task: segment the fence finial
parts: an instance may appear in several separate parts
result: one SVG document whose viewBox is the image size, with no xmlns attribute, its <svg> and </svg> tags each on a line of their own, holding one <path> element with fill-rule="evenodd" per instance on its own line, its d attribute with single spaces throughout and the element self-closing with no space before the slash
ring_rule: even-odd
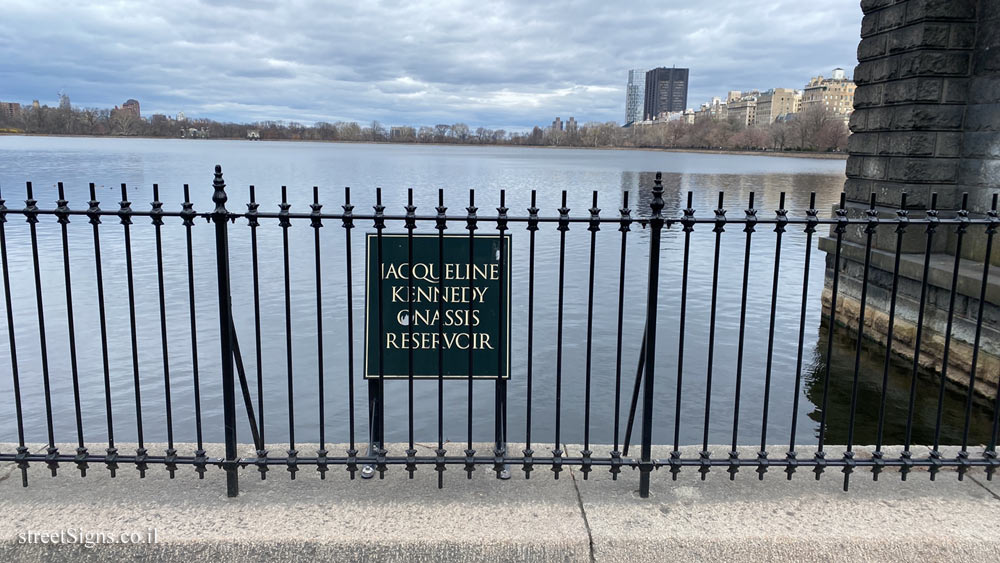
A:
<svg viewBox="0 0 1000 563">
<path fill-rule="evenodd" d="M 214 191 L 212 199 L 216 206 L 213 214 L 228 214 L 225 204 L 228 199 L 225 189 L 226 185 L 223 179 L 223 175 L 221 165 L 216 165 L 215 168 L 213 185 Z"/>
<path fill-rule="evenodd" d="M 650 205 L 653 217 L 658 219 L 661 215 L 661 212 L 664 206 L 664 202 L 662 198 L 663 193 L 662 178 L 662 172 L 656 172 L 655 177 L 653 191 L 652 193 L 653 197 Z"/>
</svg>

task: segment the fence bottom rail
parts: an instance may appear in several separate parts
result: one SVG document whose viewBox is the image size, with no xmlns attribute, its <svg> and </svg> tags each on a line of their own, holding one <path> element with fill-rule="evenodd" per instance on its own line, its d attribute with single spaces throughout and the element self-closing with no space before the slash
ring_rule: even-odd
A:
<svg viewBox="0 0 1000 563">
<path fill-rule="evenodd" d="M 231 460 L 220 457 L 119 454 L 107 455 L 97 454 L 0 453 L 0 463 L 18 463 L 23 469 L 29 463 L 63 464 L 172 465 L 213 466 L 220 467 L 233 462 L 243 468 L 265 465 L 269 466 L 388 465 L 466 465 L 470 462 L 479 466 L 494 466 L 499 463 L 524 467 L 545 466 L 603 467 L 639 469 L 641 462 L 640 458 L 623 457 L 563 456 L 558 457 L 518 456 L 468 456 L 327 456 L 319 457 L 295 456 L 241 457 Z M 904 456 L 843 457 L 836 449 L 826 453 L 831 456 L 810 454 L 806 457 L 790 457 L 783 453 L 780 457 L 715 458 L 709 457 L 672 457 L 651 459 L 654 469 L 689 467 L 698 468 L 821 468 L 825 467 L 890 468 L 987 468 L 989 476 L 1000 467 L 1000 460 L 990 452 L 976 455 L 910 457 Z"/>
</svg>

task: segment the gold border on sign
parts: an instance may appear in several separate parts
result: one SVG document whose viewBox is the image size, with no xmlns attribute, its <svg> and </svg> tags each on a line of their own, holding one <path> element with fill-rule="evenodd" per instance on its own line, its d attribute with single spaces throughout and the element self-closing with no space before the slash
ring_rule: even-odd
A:
<svg viewBox="0 0 1000 563">
<path fill-rule="evenodd" d="M 506 302 L 506 323 L 505 336 L 506 358 L 506 372 L 503 376 L 481 375 L 474 375 L 473 379 L 485 380 L 510 379 L 511 347 L 510 343 L 511 325 L 511 296 L 512 290 L 511 267 L 511 249 L 512 233 L 507 232 L 503 235 L 505 239 L 505 270 L 507 283 Z M 365 312 L 364 349 L 364 358 L 363 379 L 380 379 L 379 374 L 369 375 L 369 355 L 368 351 L 369 331 L 369 306 L 370 302 L 369 279 L 371 256 L 369 250 L 371 240 L 378 237 L 377 233 L 367 231 L 365 242 Z M 439 378 L 469 380 L 469 374 L 457 375 L 419 375 L 415 373 L 413 379 L 435 380 Z M 381 379 L 409 379 L 409 374 L 382 374 Z M 382 234 L 382 238 L 406 238 L 411 235 L 400 233 Z M 469 239 L 468 235 L 448 234 L 441 237 L 447 239 Z M 478 235 L 473 239 L 494 239 L 499 240 L 500 234 Z M 439 234 L 412 234 L 412 238 L 439 238 Z"/>
</svg>

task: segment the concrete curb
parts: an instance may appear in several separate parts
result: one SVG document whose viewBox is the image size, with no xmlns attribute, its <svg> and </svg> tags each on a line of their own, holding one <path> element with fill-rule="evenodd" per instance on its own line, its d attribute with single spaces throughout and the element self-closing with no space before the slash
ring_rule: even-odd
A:
<svg viewBox="0 0 1000 563">
<path fill-rule="evenodd" d="M 842 493 L 839 471 L 815 482 L 810 472 L 799 472 L 788 482 L 781 471 L 771 471 L 761 482 L 753 471 L 743 469 L 732 482 L 725 471 L 713 471 L 703 482 L 696 471 L 683 471 L 675 482 L 665 470 L 653 474 L 653 498 L 636 498 L 638 476 L 627 469 L 615 482 L 606 471 L 596 470 L 584 481 L 579 469 L 566 470 L 558 481 L 543 467 L 526 480 L 515 467 L 511 481 L 498 481 L 487 467 L 478 468 L 471 480 L 457 467 L 449 468 L 439 491 L 435 472 L 424 467 L 410 480 L 401 468 L 394 468 L 382 479 L 349 481 L 347 472 L 334 467 L 323 481 L 307 467 L 293 480 L 278 466 L 262 482 L 253 468 L 241 471 L 241 495 L 235 499 L 225 498 L 224 472 L 213 467 L 202 481 L 187 467 L 171 481 L 161 467 L 153 467 L 141 481 L 133 467 L 123 466 L 114 480 L 103 467 L 94 467 L 83 480 L 70 466 L 53 479 L 41 463 L 31 466 L 29 488 L 21 488 L 16 468 L 8 463 L 0 471 L 0 561 L 80 560 L 101 561 L 124 557 L 163 560 L 219 558 L 282 561 L 309 559 L 360 561 L 579 561 L 732 560 L 914 561 L 946 556 L 950 561 L 979 561 L 1000 558 L 1000 483 L 988 483 L 978 470 L 959 483 L 953 471 L 943 472 L 934 483 L 917 471 L 904 483 L 890 470 L 875 483 L 864 471 L 856 474 L 849 493 Z M 50 530 L 133 532 L 157 528 L 157 544 L 80 546 L 19 543 L 18 534 Z M 657 448 L 653 455 L 663 458 L 667 448 Z M 152 452 L 163 444 L 146 444 Z M 119 443 L 122 452 L 135 446 Z"/>
</svg>

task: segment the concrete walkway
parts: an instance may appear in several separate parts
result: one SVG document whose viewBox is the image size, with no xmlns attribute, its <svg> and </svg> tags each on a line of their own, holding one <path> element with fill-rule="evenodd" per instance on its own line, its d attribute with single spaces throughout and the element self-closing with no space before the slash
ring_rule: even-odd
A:
<svg viewBox="0 0 1000 563">
<path fill-rule="evenodd" d="M 914 472 L 906 483 L 890 470 L 874 483 L 866 472 L 856 473 L 849 493 L 843 493 L 840 471 L 831 471 L 817 482 L 809 471 L 799 471 L 790 482 L 780 470 L 771 470 L 762 482 L 746 467 L 731 482 L 725 470 L 713 471 L 704 482 L 695 470 L 685 470 L 674 483 L 666 470 L 653 474 L 652 499 L 637 498 L 638 472 L 626 469 L 617 482 L 598 469 L 585 482 L 578 470 L 565 470 L 557 481 L 547 468 L 537 468 L 529 481 L 516 468 L 510 481 L 498 481 L 488 467 L 479 467 L 470 481 L 459 466 L 448 467 L 443 491 L 437 488 L 436 471 L 422 467 L 410 481 L 402 468 L 392 468 L 384 480 L 350 481 L 343 468 L 332 468 L 323 482 L 312 468 L 304 467 L 293 482 L 283 467 L 274 467 L 263 482 L 253 467 L 242 471 L 239 498 L 226 498 L 224 472 L 213 467 L 201 481 L 191 468 L 183 468 L 172 481 L 163 468 L 154 466 L 141 481 L 134 467 L 123 466 L 114 480 L 102 466 L 93 466 L 84 479 L 67 463 L 53 479 L 43 464 L 32 465 L 29 488 L 21 488 L 19 470 L 7 463 L 0 470 L 0 561 L 109 560 L 124 557 L 170 561 L 197 560 L 465 561 L 693 561 L 715 559 L 730 561 L 926 561 L 933 558 L 961 561 L 1000 561 L 1000 479 L 988 483 L 980 470 L 959 483 L 954 472 L 943 472 L 933 484 L 925 472 Z M 157 544 L 81 546 L 21 543 L 19 534 L 66 530 L 145 533 L 155 527 Z M 154 452 L 162 445 L 147 445 Z"/>
</svg>

